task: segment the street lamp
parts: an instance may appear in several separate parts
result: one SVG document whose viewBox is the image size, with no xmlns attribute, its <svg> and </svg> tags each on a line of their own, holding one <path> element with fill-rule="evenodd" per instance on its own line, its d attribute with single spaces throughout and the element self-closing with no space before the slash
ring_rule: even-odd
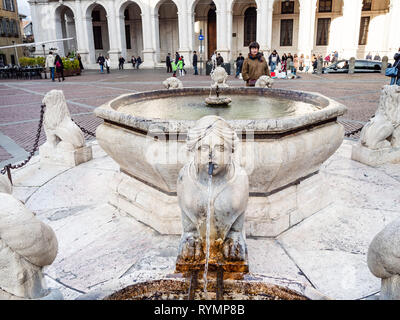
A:
<svg viewBox="0 0 400 320">
<path fill-rule="evenodd" d="M 46 58 L 45 51 L 45 44 L 42 44 L 43 51 L 44 55 L 44 58 Z M 47 79 L 47 74 L 46 69 L 44 69 L 45 79 Z"/>
</svg>

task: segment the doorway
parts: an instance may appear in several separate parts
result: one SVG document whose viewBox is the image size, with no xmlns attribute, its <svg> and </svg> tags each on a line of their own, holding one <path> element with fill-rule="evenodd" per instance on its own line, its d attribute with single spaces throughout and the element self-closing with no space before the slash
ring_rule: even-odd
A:
<svg viewBox="0 0 400 320">
<path fill-rule="evenodd" d="M 207 36 L 208 42 L 207 40 L 208 50 L 208 60 L 211 60 L 211 58 L 213 54 L 216 50 L 217 45 L 216 38 L 216 14 L 215 9 L 211 8 L 208 12 L 207 25 Z"/>
</svg>

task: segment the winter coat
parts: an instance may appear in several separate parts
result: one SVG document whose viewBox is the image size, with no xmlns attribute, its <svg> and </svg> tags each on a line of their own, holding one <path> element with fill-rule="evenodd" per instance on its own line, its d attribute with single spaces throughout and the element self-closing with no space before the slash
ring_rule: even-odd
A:
<svg viewBox="0 0 400 320">
<path fill-rule="evenodd" d="M 246 85 L 248 86 L 249 79 L 250 80 L 257 80 L 260 76 L 265 75 L 270 76 L 270 71 L 267 63 L 264 57 L 259 53 L 254 57 L 253 57 L 249 54 L 248 58 L 245 59 L 243 64 L 242 71 L 242 76 L 244 81 L 246 81 Z"/>
<path fill-rule="evenodd" d="M 197 66 L 198 61 L 198 57 L 197 54 L 193 54 L 193 66 Z"/>
<path fill-rule="evenodd" d="M 46 60 L 45 67 L 47 68 L 51 68 L 55 67 L 55 58 L 54 56 L 49 54 L 46 58 Z"/>
<path fill-rule="evenodd" d="M 217 66 L 219 66 L 223 64 L 224 62 L 224 60 L 222 56 L 218 56 L 216 59 Z"/>
<path fill-rule="evenodd" d="M 183 68 L 183 61 L 181 58 L 180 60 L 178 60 L 177 66 L 181 71 Z"/>
<path fill-rule="evenodd" d="M 101 57 L 98 57 L 97 62 L 99 65 L 104 65 L 105 59 L 103 56 L 99 56 Z"/>
<path fill-rule="evenodd" d="M 177 69 L 177 65 L 174 60 L 171 62 L 172 71 L 175 72 Z"/>
<path fill-rule="evenodd" d="M 277 59 L 275 63 L 277 66 L 281 61 L 281 60 L 278 54 L 274 55 L 275 54 L 271 54 L 269 57 L 269 66 L 271 66 L 273 56 L 275 56 Z"/>
<path fill-rule="evenodd" d="M 172 65 L 171 64 L 171 59 L 169 55 L 166 57 L 166 66 Z"/>
</svg>

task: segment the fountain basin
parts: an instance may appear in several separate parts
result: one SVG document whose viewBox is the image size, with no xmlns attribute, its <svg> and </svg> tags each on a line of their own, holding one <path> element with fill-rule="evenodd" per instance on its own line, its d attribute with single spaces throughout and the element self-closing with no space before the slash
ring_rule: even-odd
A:
<svg viewBox="0 0 400 320">
<path fill-rule="evenodd" d="M 234 153 L 248 175 L 250 196 L 246 217 L 246 231 L 249 236 L 275 236 L 329 204 L 329 198 L 325 197 L 323 178 L 317 173 L 320 167 L 337 149 L 344 139 L 344 129 L 337 121 L 337 117 L 345 113 L 347 107 L 320 94 L 280 89 L 248 88 L 222 88 L 221 95 L 232 97 L 232 106 L 227 108 L 206 108 L 203 98 L 209 95 L 209 88 L 186 88 L 177 90 L 160 90 L 123 95 L 97 108 L 94 113 L 105 121 L 97 129 L 96 134 L 99 144 L 120 166 L 120 172 L 112 184 L 113 194 L 109 202 L 163 234 L 181 234 L 180 210 L 176 198 L 176 183 L 179 171 L 188 159 L 185 140 L 187 132 L 199 118 L 207 114 L 217 114 L 224 118 L 236 131 L 241 141 L 239 150 Z"/>
</svg>

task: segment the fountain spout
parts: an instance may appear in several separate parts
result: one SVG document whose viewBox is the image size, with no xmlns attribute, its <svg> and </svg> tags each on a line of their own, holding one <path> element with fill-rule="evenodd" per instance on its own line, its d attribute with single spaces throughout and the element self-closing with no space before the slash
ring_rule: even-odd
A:
<svg viewBox="0 0 400 320">
<path fill-rule="evenodd" d="M 211 162 L 209 162 L 208 173 L 209 176 L 212 176 L 214 168 L 214 164 Z"/>
</svg>

